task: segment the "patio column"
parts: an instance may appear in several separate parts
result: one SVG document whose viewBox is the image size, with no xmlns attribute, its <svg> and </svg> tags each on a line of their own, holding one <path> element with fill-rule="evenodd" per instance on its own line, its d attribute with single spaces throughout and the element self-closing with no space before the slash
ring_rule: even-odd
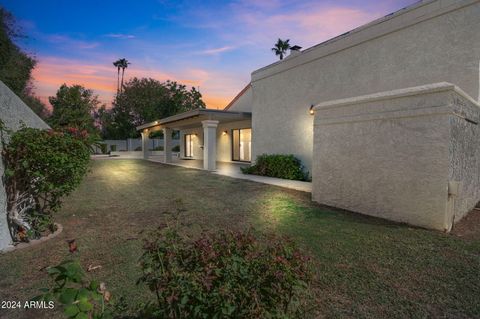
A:
<svg viewBox="0 0 480 319">
<path fill-rule="evenodd" d="M 164 142 L 164 163 L 171 163 L 172 161 L 172 145 L 171 141 L 172 137 L 172 129 L 168 128 L 163 128 Z"/>
<path fill-rule="evenodd" d="M 144 130 L 141 134 L 142 140 L 142 145 L 143 157 L 144 159 L 148 159 L 149 155 L 149 134 L 148 130 Z"/>
<path fill-rule="evenodd" d="M 203 144 L 204 142 L 203 157 L 204 169 L 212 171 L 216 169 L 216 142 L 217 136 L 216 132 L 219 121 L 213 120 L 206 120 L 202 122 L 204 131 Z"/>
</svg>

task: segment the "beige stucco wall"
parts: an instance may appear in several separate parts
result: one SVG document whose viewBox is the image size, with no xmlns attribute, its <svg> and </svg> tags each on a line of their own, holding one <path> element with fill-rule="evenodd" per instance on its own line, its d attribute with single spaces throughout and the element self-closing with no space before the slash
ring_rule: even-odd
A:
<svg viewBox="0 0 480 319">
<path fill-rule="evenodd" d="M 478 101 L 479 95 L 480 27 L 480 0 L 466 0 L 448 1 L 440 0 L 426 2 L 410 10 L 364 27 L 348 35 L 305 51 L 297 56 L 256 71 L 252 75 L 252 95 L 253 99 L 252 126 L 254 131 L 253 144 L 253 156 L 263 153 L 293 153 L 301 159 L 309 170 L 311 170 L 313 137 L 313 118 L 307 113 L 310 105 L 330 100 L 444 81 L 453 83 L 461 88 Z M 273 142 L 279 140 L 283 143 Z"/>
<path fill-rule="evenodd" d="M 41 129 L 50 127 L 42 120 L 17 96 L 2 82 L 0 80 L 0 118 L 8 129 L 10 129 L 14 131 L 19 129 L 23 123 L 28 127 L 41 128 Z M 9 233 L 6 215 L 6 195 L 4 186 L 2 180 L 0 187 L 0 250 L 6 249 L 11 242 L 11 238 Z M 4 169 L 3 162 L 0 157 L 0 176 L 4 176 Z M 1 144 L 0 146 L 0 154 L 1 152 Z"/>
<path fill-rule="evenodd" d="M 323 103 L 316 107 L 314 131 L 313 182 L 312 196 L 315 201 L 324 204 L 422 227 L 450 231 L 455 213 L 457 221 L 480 200 L 480 185 L 478 171 L 480 162 L 478 125 L 466 121 L 464 109 L 469 109 L 467 119 L 479 122 L 480 107 L 456 87 L 444 83 L 402 90 L 384 92 L 371 96 Z M 461 191 L 454 197 L 449 195 L 449 182 L 459 182 Z M 452 198 L 455 206 L 452 211 Z M 466 106 L 460 106 L 462 100 Z"/>
<path fill-rule="evenodd" d="M 451 97 L 454 111 L 458 116 L 450 116 L 450 139 L 449 146 L 450 161 L 449 180 L 454 181 L 459 183 L 459 192 L 457 196 L 452 197 L 454 208 L 451 218 L 456 222 L 460 220 L 480 201 L 480 108 L 463 96 L 455 95 Z M 467 122 L 464 118 L 471 120 Z"/>
<path fill-rule="evenodd" d="M 245 112 L 252 112 L 252 90 L 250 84 L 245 91 L 238 97 L 228 109 L 228 111 Z"/>
</svg>

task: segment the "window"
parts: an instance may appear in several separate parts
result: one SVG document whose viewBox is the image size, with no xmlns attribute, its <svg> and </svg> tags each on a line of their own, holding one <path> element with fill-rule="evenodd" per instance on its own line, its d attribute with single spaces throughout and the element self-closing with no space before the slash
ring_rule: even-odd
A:
<svg viewBox="0 0 480 319">
<path fill-rule="evenodd" d="M 235 161 L 246 161 L 251 162 L 251 129 L 233 129 L 232 132 L 232 159 Z"/>
<path fill-rule="evenodd" d="M 185 138 L 184 142 L 185 150 L 185 157 L 193 157 L 193 134 L 187 134 L 183 137 Z"/>
</svg>

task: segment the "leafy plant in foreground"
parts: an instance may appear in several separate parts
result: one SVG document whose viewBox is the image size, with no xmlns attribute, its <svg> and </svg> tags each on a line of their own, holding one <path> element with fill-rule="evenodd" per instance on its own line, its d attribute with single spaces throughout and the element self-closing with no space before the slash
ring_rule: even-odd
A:
<svg viewBox="0 0 480 319">
<path fill-rule="evenodd" d="M 244 232 L 223 231 L 213 234 L 203 232 L 197 240 L 191 240 L 182 235 L 174 228 L 166 227 L 157 231 L 151 239 L 145 241 L 144 252 L 140 262 L 143 274 L 138 283 L 145 283 L 156 296 L 157 305 L 149 304 L 148 315 L 155 318 L 287 318 L 304 317 L 308 307 L 309 294 L 309 283 L 312 277 L 309 259 L 288 239 L 265 235 L 258 238 L 250 231 Z"/>
<path fill-rule="evenodd" d="M 68 260 L 48 269 L 48 274 L 54 281 L 54 286 L 51 288 L 44 288 L 40 290 L 44 293 L 34 298 L 34 300 L 41 301 L 56 301 L 62 305 L 64 314 L 67 318 L 84 319 L 104 319 L 113 318 L 109 303 L 110 299 L 110 294 L 106 289 L 105 284 L 95 281 L 85 282 L 85 274 L 81 266 L 78 261 Z"/>
</svg>

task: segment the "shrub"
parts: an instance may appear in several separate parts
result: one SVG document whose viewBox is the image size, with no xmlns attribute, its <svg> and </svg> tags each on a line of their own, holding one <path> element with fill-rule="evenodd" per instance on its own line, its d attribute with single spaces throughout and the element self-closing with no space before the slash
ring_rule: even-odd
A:
<svg viewBox="0 0 480 319">
<path fill-rule="evenodd" d="M 44 301 L 48 303 L 52 303 L 56 300 L 59 305 L 63 308 L 63 312 L 66 318 L 87 318 L 102 319 L 113 318 L 110 302 L 111 294 L 107 291 L 104 283 L 99 283 L 95 280 L 87 281 L 83 269 L 78 261 L 68 260 L 48 269 L 49 276 L 54 280 L 54 284 L 52 288 L 41 288 L 42 294 L 32 299 L 35 301 Z"/>
<path fill-rule="evenodd" d="M 164 150 L 164 146 L 158 145 L 160 146 L 156 146 L 156 147 L 151 150 L 153 151 L 163 151 Z"/>
<path fill-rule="evenodd" d="M 139 147 L 136 147 L 134 151 L 142 151 L 142 146 L 137 146 Z"/>
<path fill-rule="evenodd" d="M 180 152 L 180 147 L 181 146 L 177 145 L 173 147 L 172 150 L 174 152 Z"/>
<path fill-rule="evenodd" d="M 7 196 L 7 211 L 11 233 L 15 241 L 27 241 L 31 238 L 37 238 L 48 230 L 52 231 L 54 227 L 52 216 L 61 206 L 61 198 L 73 191 L 79 184 L 87 171 L 90 157 L 90 146 L 88 142 L 88 134 L 74 129 L 69 129 L 65 131 L 42 130 L 24 127 L 15 133 L 9 132 L 11 141 L 7 144 L 2 133 L 3 152 L 2 153 L 5 165 L 5 184 Z M 3 128 L 1 132 L 7 132 Z"/>
<path fill-rule="evenodd" d="M 162 318 L 273 318 L 304 317 L 309 293 L 308 285 L 312 275 L 309 259 L 300 252 L 291 241 L 273 236 L 263 236 L 258 239 L 250 232 L 233 232 L 221 231 L 216 234 L 203 233 L 198 240 L 189 240 L 179 235 L 178 231 L 166 227 L 145 242 L 143 254 L 140 261 L 143 274 L 138 283 L 145 283 L 156 296 L 158 303 L 155 307 L 152 303 L 144 315 Z"/>
<path fill-rule="evenodd" d="M 110 150 L 111 152 L 115 152 L 117 149 L 117 145 L 113 144 L 114 145 L 110 145 Z"/>
<path fill-rule="evenodd" d="M 301 161 L 292 155 L 274 154 L 272 155 L 264 154 L 257 157 L 255 164 L 249 167 L 240 168 L 244 174 L 250 174 L 280 178 L 292 180 L 308 180 L 309 176 L 308 172 L 305 172 Z"/>
</svg>

